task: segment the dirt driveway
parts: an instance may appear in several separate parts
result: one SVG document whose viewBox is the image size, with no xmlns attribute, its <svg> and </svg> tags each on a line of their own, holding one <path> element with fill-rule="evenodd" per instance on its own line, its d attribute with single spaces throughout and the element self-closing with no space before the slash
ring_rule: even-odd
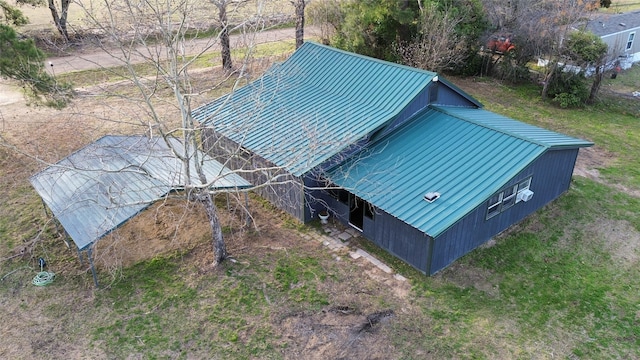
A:
<svg viewBox="0 0 640 360">
<path fill-rule="evenodd" d="M 81 50 L 69 56 L 57 57 L 48 58 L 46 64 L 54 66 L 47 66 L 47 70 L 51 73 L 58 74 L 91 69 L 115 67 L 124 65 L 126 63 L 122 60 L 123 54 L 116 56 L 107 53 L 103 50 L 98 48 L 85 51 Z M 283 28 L 264 31 L 251 34 L 241 34 L 231 35 L 231 48 L 238 48 L 245 47 L 252 44 L 261 44 L 293 39 L 295 38 L 295 28 Z M 217 38 L 204 38 L 189 40 L 185 45 L 183 50 L 185 55 L 195 55 L 201 53 L 215 52 L 220 50 L 219 42 Z M 146 61 L 144 54 L 156 53 L 160 49 L 144 47 L 140 47 L 126 55 L 131 57 L 129 61 L 132 63 L 142 63 Z M 305 27 L 305 39 L 314 38 L 318 36 L 320 30 L 315 27 Z"/>
</svg>

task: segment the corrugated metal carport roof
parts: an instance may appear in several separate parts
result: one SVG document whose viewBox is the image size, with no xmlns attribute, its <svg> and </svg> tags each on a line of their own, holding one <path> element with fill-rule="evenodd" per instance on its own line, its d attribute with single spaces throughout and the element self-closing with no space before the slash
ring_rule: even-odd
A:
<svg viewBox="0 0 640 360">
<path fill-rule="evenodd" d="M 178 139 L 169 139 L 172 148 L 161 138 L 151 138 L 140 136 L 106 136 L 79 150 L 57 163 L 32 176 L 30 182 L 80 250 L 87 248 L 91 244 L 119 226 L 154 202 L 173 190 L 184 188 L 186 177 L 180 160 L 172 153 L 171 148 L 175 149 L 180 154 L 184 154 L 184 148 Z M 251 187 L 248 182 L 198 150 L 198 157 L 203 160 L 203 168 L 211 187 L 221 189 Z M 199 184 L 195 169 L 191 169 L 191 183 Z"/>
</svg>

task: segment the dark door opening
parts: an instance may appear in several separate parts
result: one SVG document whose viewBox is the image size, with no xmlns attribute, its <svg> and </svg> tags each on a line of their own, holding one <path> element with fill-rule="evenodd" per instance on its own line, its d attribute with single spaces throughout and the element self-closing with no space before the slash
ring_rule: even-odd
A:
<svg viewBox="0 0 640 360">
<path fill-rule="evenodd" d="M 353 226 L 362 231 L 363 229 L 363 219 L 365 212 L 365 208 L 366 204 L 364 200 L 354 195 L 351 195 L 349 200 L 350 208 L 349 219 L 349 223 Z"/>
</svg>

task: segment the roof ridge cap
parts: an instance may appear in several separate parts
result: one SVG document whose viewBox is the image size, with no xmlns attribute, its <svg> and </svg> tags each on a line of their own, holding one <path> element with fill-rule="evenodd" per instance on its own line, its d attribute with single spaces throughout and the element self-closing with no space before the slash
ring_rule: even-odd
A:
<svg viewBox="0 0 640 360">
<path fill-rule="evenodd" d="M 546 144 L 531 138 L 500 128 L 476 121 L 476 120 L 471 119 L 454 114 L 453 114 L 445 109 L 447 106 L 430 105 L 436 110 L 448 115 L 469 123 L 489 129 L 509 136 L 541 146 L 545 148 L 551 148 L 550 144 Z M 529 124 L 513 119 L 507 117 L 482 108 L 473 108 L 461 106 L 450 106 L 448 107 L 465 108 L 488 112 L 501 116 L 513 121 L 517 121 L 523 124 L 535 127 L 544 130 L 552 132 L 550 130 L 546 129 L 533 125 Z"/>
<path fill-rule="evenodd" d="M 313 45 L 322 48 L 332 51 L 340 53 L 353 57 L 360 58 L 364 60 L 380 63 L 384 65 L 396 67 L 402 69 L 409 71 L 421 73 L 428 75 L 436 76 L 437 73 L 431 71 L 413 67 L 407 65 L 396 63 L 389 61 L 373 57 L 352 52 L 327 45 L 322 44 L 312 41 L 306 41 L 303 47 L 307 44 Z"/>
</svg>

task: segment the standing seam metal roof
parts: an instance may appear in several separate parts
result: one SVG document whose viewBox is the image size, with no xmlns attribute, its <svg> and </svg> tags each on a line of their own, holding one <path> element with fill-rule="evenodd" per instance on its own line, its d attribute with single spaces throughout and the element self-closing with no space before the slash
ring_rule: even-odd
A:
<svg viewBox="0 0 640 360">
<path fill-rule="evenodd" d="M 388 137 L 381 140 L 353 160 L 330 171 L 332 181 L 388 213 L 435 238 L 482 203 L 528 165 L 551 148 L 590 146 L 591 143 L 518 122 L 481 109 L 430 107 Z M 432 204 L 422 198 L 428 192 L 439 192 L 442 196 Z"/>
<path fill-rule="evenodd" d="M 391 120 L 396 115 L 431 81 L 436 74 L 351 53 L 311 42 L 307 42 L 285 62 L 274 66 L 259 79 L 227 96 L 194 110 L 193 117 L 205 127 L 210 127 L 246 148 L 257 153 L 278 166 L 282 166 L 295 176 L 300 176 Z"/>
<path fill-rule="evenodd" d="M 79 150 L 57 163 L 32 176 L 29 181 L 81 251 L 165 195 L 172 190 L 184 188 L 186 178 L 180 161 L 176 158 L 162 138 L 150 138 L 138 136 L 106 136 Z M 199 151 L 202 160 L 204 156 L 203 168 L 212 188 L 243 188 L 251 186 L 247 181 Z M 173 148 L 182 153 L 184 149 L 178 139 L 170 139 Z M 193 175 L 190 183 L 199 184 L 199 180 Z M 191 169 L 191 174 L 195 173 L 195 169 Z"/>
<path fill-rule="evenodd" d="M 563 148 L 570 148 L 592 146 L 592 142 L 587 141 L 521 122 L 483 109 L 479 109 L 456 107 L 449 107 L 433 106 L 438 110 L 467 121 L 473 122 L 481 126 L 487 127 L 504 133 L 554 149 Z"/>
</svg>

